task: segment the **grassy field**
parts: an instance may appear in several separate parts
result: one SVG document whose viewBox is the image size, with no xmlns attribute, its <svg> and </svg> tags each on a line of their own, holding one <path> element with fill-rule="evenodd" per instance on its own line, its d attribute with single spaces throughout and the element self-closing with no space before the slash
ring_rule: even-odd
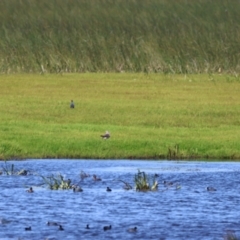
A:
<svg viewBox="0 0 240 240">
<path fill-rule="evenodd" d="M 219 72 L 230 73 L 240 72 L 240 47 L 239 43 L 240 35 L 240 7 L 239 0 L 127 0 L 12 0 L 0 0 L 0 73 L 17 73 L 21 72 L 36 73 L 43 72 L 48 73 L 71 72 L 141 72 L 180 73 L 215 73 Z"/>
<path fill-rule="evenodd" d="M 206 75 L 138 74 L 103 74 L 86 73 L 82 74 L 40 75 L 32 74 L 0 75 L 0 159 L 51 158 L 93 158 L 114 159 L 125 158 L 136 159 L 140 158 L 155 159 L 240 159 L 240 97 L 239 93 L 240 85 L 240 80 L 238 76 L 226 75 Z M 111 131 L 111 138 L 103 141 L 99 136 L 107 130 Z M 70 109 L 69 105 L 72 98 L 75 103 L 75 109 Z"/>
</svg>

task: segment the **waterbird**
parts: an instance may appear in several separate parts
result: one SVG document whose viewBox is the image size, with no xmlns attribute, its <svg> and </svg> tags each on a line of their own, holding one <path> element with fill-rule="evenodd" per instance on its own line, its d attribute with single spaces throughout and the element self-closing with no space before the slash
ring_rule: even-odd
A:
<svg viewBox="0 0 240 240">
<path fill-rule="evenodd" d="M 108 186 L 106 190 L 107 191 L 109 192 L 112 191 Z"/>
<path fill-rule="evenodd" d="M 26 231 L 31 231 L 32 230 L 31 227 L 30 225 L 30 227 L 26 227 L 25 230 Z"/>
<path fill-rule="evenodd" d="M 207 191 L 217 191 L 215 188 L 211 187 L 207 187 Z"/>
<path fill-rule="evenodd" d="M 93 176 L 93 180 L 96 181 L 101 181 L 101 178 L 97 177 L 94 173 Z"/>
<path fill-rule="evenodd" d="M 129 227 L 128 232 L 136 232 L 137 231 L 137 227 L 133 227 L 135 228 L 130 228 Z"/>
<path fill-rule="evenodd" d="M 107 130 L 105 133 L 106 134 L 100 135 L 102 138 L 103 139 L 109 139 L 110 138 L 110 134 Z"/>
<path fill-rule="evenodd" d="M 56 222 L 52 222 L 48 221 L 47 224 L 49 226 L 57 226 L 60 225 Z"/>
<path fill-rule="evenodd" d="M 173 185 L 173 182 L 168 182 L 164 180 L 164 182 L 163 180 L 164 185 L 171 186 Z"/>
<path fill-rule="evenodd" d="M 89 224 L 87 224 L 85 228 L 88 229 L 90 229 Z"/>
<path fill-rule="evenodd" d="M 82 180 L 85 178 L 89 177 L 91 175 L 84 173 L 86 172 L 82 171 L 81 172 L 80 176 Z"/>
<path fill-rule="evenodd" d="M 106 231 L 111 229 L 111 225 L 107 226 L 105 226 L 104 225 L 103 230 Z"/>
<path fill-rule="evenodd" d="M 34 192 L 32 187 L 31 187 L 27 190 L 25 190 L 29 193 L 33 193 Z"/>
<path fill-rule="evenodd" d="M 59 230 L 62 231 L 64 230 L 62 226 L 63 225 L 59 225 Z"/>
<path fill-rule="evenodd" d="M 73 186 L 73 192 L 82 192 L 83 190 L 81 187 L 77 186 Z"/>
</svg>

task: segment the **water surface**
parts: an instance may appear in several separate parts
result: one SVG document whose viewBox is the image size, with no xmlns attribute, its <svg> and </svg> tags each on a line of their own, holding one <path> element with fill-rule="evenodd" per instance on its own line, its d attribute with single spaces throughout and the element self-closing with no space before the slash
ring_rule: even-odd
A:
<svg viewBox="0 0 240 240">
<path fill-rule="evenodd" d="M 71 190 L 62 190 L 54 191 L 40 185 L 44 181 L 36 174 L 24 176 L 0 176 L 0 239 L 119 239 L 197 239 L 201 240 L 222 239 L 229 229 L 239 235 L 240 211 L 240 163 L 212 162 L 195 162 L 116 160 L 28 160 L 26 161 L 11 161 L 17 169 L 26 169 L 44 176 L 61 173 L 67 179 L 71 179 L 73 183 L 78 184 L 83 188 L 83 192 L 75 193 Z M 137 192 L 133 190 L 127 191 L 123 189 L 124 184 L 119 179 L 134 185 L 134 176 L 139 169 L 152 176 L 158 173 L 159 190 L 155 192 Z M 81 170 L 91 175 L 95 174 L 103 180 L 96 182 L 90 177 L 80 181 L 80 174 Z M 64 231 L 59 231 L 57 226 L 47 226 L 46 221 L 56 221 L 63 226 Z M 128 233 L 127 229 L 136 226 L 139 230 L 135 233 Z M 210 193 L 205 189 L 210 185 L 218 190 Z M 166 187 L 162 181 L 171 181 L 174 185 Z M 103 231 L 103 226 L 111 225 L 112 229 L 108 231 Z M 35 192 L 31 194 L 25 190 L 32 186 Z M 105 187 L 110 187 L 113 192 L 107 192 Z M 32 231 L 25 231 L 25 228 L 31 226 Z M 181 189 L 176 190 L 176 185 L 180 185 Z M 85 229 L 86 224 L 90 226 L 89 230 Z M 0 163 L 1 167 L 5 163 Z"/>
</svg>

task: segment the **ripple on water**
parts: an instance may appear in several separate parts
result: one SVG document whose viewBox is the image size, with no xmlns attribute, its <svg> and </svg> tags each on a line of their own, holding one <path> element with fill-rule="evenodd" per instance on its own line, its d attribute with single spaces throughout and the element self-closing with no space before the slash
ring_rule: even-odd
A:
<svg viewBox="0 0 240 240">
<path fill-rule="evenodd" d="M 70 178 L 75 183 L 79 183 L 84 192 L 75 193 L 71 190 L 52 191 L 40 186 L 42 179 L 37 175 L 19 176 L 0 176 L 0 239 L 79 239 L 79 235 L 84 239 L 202 239 L 222 239 L 227 230 L 233 230 L 238 231 L 240 210 L 240 165 L 237 163 L 207 162 L 142 161 L 110 160 L 31 160 L 27 161 L 12 161 L 17 169 L 28 169 L 41 175 L 46 176 L 52 174 L 62 173 L 65 178 Z M 139 169 L 151 175 L 158 174 L 159 186 L 159 191 L 145 193 L 132 190 L 127 191 L 123 189 L 124 184 L 119 179 L 129 183 L 133 185 L 134 175 Z M 80 181 L 80 174 L 81 170 L 91 175 L 95 174 L 103 180 L 96 182 L 90 177 Z M 58 226 L 47 226 L 46 221 L 52 221 L 60 223 L 65 231 L 59 231 Z M 130 234 L 126 229 L 137 226 L 138 231 Z M 205 189 L 210 185 L 218 190 L 210 193 Z M 173 186 L 165 186 L 162 181 L 173 181 Z M 35 193 L 30 194 L 25 191 L 32 185 Z M 112 230 L 103 231 L 103 226 L 112 225 Z M 27 226 L 31 226 L 32 231 L 24 231 Z M 105 187 L 110 187 L 113 192 L 107 192 Z M 176 189 L 175 184 L 181 185 L 181 189 Z M 85 228 L 88 223 L 91 229 Z"/>
</svg>

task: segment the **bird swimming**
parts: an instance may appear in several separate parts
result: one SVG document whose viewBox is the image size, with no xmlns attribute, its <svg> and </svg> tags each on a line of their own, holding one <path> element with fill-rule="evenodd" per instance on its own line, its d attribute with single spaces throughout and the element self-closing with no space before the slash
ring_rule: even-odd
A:
<svg viewBox="0 0 240 240">
<path fill-rule="evenodd" d="M 48 220 L 47 225 L 50 226 L 58 226 L 60 225 L 56 222 L 49 222 Z"/>
<path fill-rule="evenodd" d="M 109 139 L 110 138 L 110 134 L 107 130 L 105 133 L 106 134 L 100 135 L 102 138 L 103 139 Z"/>
<path fill-rule="evenodd" d="M 130 228 L 129 227 L 128 232 L 136 232 L 137 231 L 137 227 L 133 227 L 135 228 Z"/>
<path fill-rule="evenodd" d="M 211 187 L 207 187 L 207 191 L 217 191 L 215 188 Z"/>
<path fill-rule="evenodd" d="M 82 192 L 84 190 L 82 188 L 78 186 L 74 186 L 73 188 L 73 192 Z"/>
<path fill-rule="evenodd" d="M 63 225 L 59 225 L 59 230 L 62 231 L 64 230 L 62 226 Z"/>
<path fill-rule="evenodd" d="M 111 188 L 107 187 L 106 191 L 110 192 L 111 190 L 112 192 Z"/>
<path fill-rule="evenodd" d="M 93 176 L 93 180 L 96 181 L 101 181 L 101 178 L 97 177 L 94 173 Z"/>
<path fill-rule="evenodd" d="M 31 231 L 32 230 L 31 227 L 30 225 L 30 227 L 26 227 L 25 230 L 26 231 Z"/>
<path fill-rule="evenodd" d="M 87 224 L 85 228 L 88 229 L 90 229 L 89 224 Z"/>
<path fill-rule="evenodd" d="M 107 226 L 105 226 L 104 225 L 103 230 L 106 231 L 111 229 L 111 225 Z"/>
<path fill-rule="evenodd" d="M 32 187 L 31 187 L 27 190 L 25 190 L 29 193 L 33 193 L 34 192 Z"/>
</svg>

